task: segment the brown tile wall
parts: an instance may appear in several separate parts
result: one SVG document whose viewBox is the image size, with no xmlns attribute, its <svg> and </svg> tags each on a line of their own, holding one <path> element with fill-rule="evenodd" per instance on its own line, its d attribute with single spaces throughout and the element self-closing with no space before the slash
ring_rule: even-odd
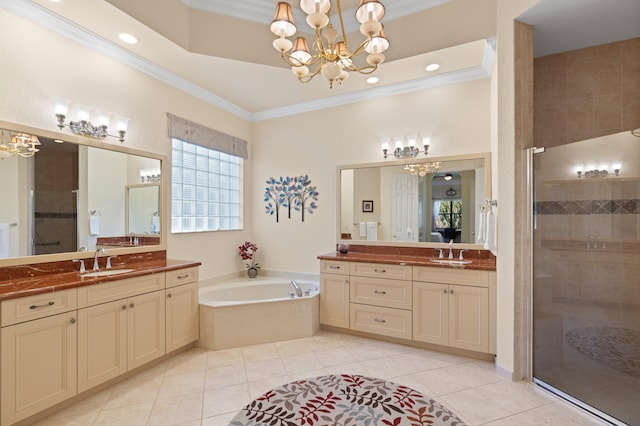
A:
<svg viewBox="0 0 640 426">
<path fill-rule="evenodd" d="M 538 58 L 534 60 L 534 133 L 535 147 L 550 147 L 640 128 L 640 38 L 627 40 Z"/>
</svg>

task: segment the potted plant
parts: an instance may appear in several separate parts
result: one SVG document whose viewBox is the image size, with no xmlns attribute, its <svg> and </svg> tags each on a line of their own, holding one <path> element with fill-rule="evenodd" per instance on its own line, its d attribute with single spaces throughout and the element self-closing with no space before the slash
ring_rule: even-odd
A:
<svg viewBox="0 0 640 426">
<path fill-rule="evenodd" d="M 257 244 L 247 241 L 239 247 L 239 253 L 242 259 L 242 260 L 246 261 L 245 264 L 249 278 L 255 278 L 260 268 L 260 264 L 256 262 L 256 256 L 255 254 L 258 249 Z"/>
</svg>

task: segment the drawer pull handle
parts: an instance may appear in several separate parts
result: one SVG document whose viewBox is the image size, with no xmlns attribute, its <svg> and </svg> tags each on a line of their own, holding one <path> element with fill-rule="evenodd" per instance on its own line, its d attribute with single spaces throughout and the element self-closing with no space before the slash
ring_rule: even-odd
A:
<svg viewBox="0 0 640 426">
<path fill-rule="evenodd" d="M 446 295 L 448 293 L 446 289 L 442 291 L 445 293 Z"/>
<path fill-rule="evenodd" d="M 70 322 L 71 324 L 75 324 L 76 323 L 76 319 L 75 318 L 71 318 Z"/>
<path fill-rule="evenodd" d="M 184 279 L 189 277 L 189 274 L 182 274 L 184 275 L 180 275 L 175 278 L 179 280 Z"/>
<path fill-rule="evenodd" d="M 126 310 L 127 308 L 126 304 L 124 305 L 122 305 L 121 308 L 122 310 Z"/>
<path fill-rule="evenodd" d="M 41 308 L 45 307 L 52 306 L 56 303 L 53 301 L 49 301 L 48 303 L 41 305 L 32 305 L 28 308 L 32 310 L 34 309 Z"/>
<path fill-rule="evenodd" d="M 338 270 L 342 268 L 339 266 L 330 265 L 329 268 L 329 269 L 333 269 Z"/>
<path fill-rule="evenodd" d="M 374 272 L 379 273 L 386 273 L 386 270 L 384 269 L 376 269 L 378 268 L 374 269 Z"/>
<path fill-rule="evenodd" d="M 172 296 L 171 292 L 170 294 L 169 292 L 167 295 L 168 298 L 171 298 Z"/>
<path fill-rule="evenodd" d="M 386 323 L 386 320 L 377 318 L 374 318 L 374 321 L 380 323 Z"/>
<path fill-rule="evenodd" d="M 129 307 L 132 308 L 134 308 L 134 303 L 130 303 Z"/>
<path fill-rule="evenodd" d="M 374 293 L 377 294 L 386 295 L 386 291 L 384 291 L 374 290 Z"/>
</svg>

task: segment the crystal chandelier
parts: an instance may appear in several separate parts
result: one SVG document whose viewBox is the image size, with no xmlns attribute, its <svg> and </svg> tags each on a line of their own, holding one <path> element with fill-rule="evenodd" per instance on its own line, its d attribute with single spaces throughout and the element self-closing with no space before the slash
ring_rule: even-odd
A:
<svg viewBox="0 0 640 426">
<path fill-rule="evenodd" d="M 428 163 L 424 163 L 410 164 L 405 165 L 404 169 L 408 174 L 413 175 L 418 175 L 421 177 L 427 176 L 425 175 L 429 173 L 434 173 L 438 171 L 440 167 L 440 162 L 432 162 Z"/>
<path fill-rule="evenodd" d="M 0 158 L 9 157 L 13 155 L 17 155 L 23 157 L 30 157 L 40 150 L 35 147 L 41 145 L 41 144 L 37 136 L 26 133 L 19 132 L 12 135 L 11 132 L 6 131 L 10 137 L 9 141 L 5 140 L 5 130 L 1 130 L 0 141 Z"/>
<path fill-rule="evenodd" d="M 281 54 L 283 60 L 289 65 L 300 82 L 307 83 L 320 73 L 329 81 L 329 87 L 332 88 L 335 80 L 340 85 L 349 76 L 349 72 L 357 72 L 363 74 L 372 74 L 385 59 L 383 52 L 389 48 L 389 42 L 384 32 L 384 27 L 380 22 L 385 12 L 384 4 L 377 0 L 361 0 L 354 17 L 360 24 L 360 31 L 366 38 L 354 50 L 350 50 L 345 31 L 340 0 L 335 1 L 339 19 L 342 39 L 338 42 L 338 32 L 329 22 L 331 0 L 300 0 L 300 7 L 307 15 L 306 22 L 316 32 L 313 46 L 315 53 L 311 54 L 306 39 L 298 36 L 293 43 L 285 37 L 295 36 L 296 32 L 291 5 L 286 2 L 279 2 L 276 7 L 275 17 L 269 28 L 278 37 L 272 44 Z M 359 68 L 352 59 L 366 52 L 366 64 Z"/>
</svg>

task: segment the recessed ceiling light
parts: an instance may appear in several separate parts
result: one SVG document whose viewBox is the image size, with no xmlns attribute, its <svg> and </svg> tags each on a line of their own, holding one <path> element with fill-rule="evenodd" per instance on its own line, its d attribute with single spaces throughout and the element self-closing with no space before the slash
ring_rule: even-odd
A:
<svg viewBox="0 0 640 426">
<path fill-rule="evenodd" d="M 138 43 L 138 39 L 134 36 L 130 34 L 126 33 L 120 33 L 119 36 L 120 40 L 128 44 L 136 44 Z"/>
<path fill-rule="evenodd" d="M 440 65 L 436 63 L 431 63 L 433 64 L 428 64 L 425 69 L 426 69 L 426 71 L 432 72 L 438 70 L 440 67 Z"/>
<path fill-rule="evenodd" d="M 374 76 L 372 77 L 367 78 L 366 82 L 369 84 L 375 84 L 379 82 L 379 78 Z"/>
</svg>

